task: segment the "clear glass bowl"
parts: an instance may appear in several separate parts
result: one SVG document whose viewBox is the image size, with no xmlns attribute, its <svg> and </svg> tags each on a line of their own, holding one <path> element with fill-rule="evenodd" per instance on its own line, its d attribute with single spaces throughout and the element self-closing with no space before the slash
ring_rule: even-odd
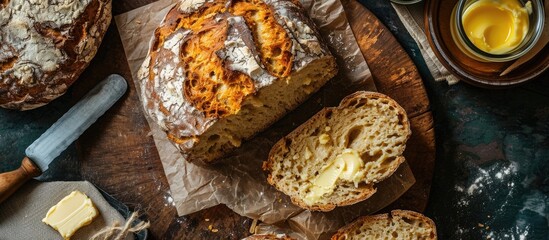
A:
<svg viewBox="0 0 549 240">
<path fill-rule="evenodd" d="M 545 16 L 543 0 L 518 0 L 524 6 L 527 1 L 531 1 L 532 11 L 529 15 L 529 26 L 528 33 L 519 46 L 518 46 L 509 52 L 502 54 L 491 54 L 481 50 L 472 43 L 467 36 L 461 20 L 465 11 L 469 5 L 480 0 L 459 0 L 452 13 L 450 26 L 452 37 L 461 51 L 474 59 L 485 62 L 504 62 L 514 60 L 526 54 L 536 44 L 543 32 Z"/>
</svg>

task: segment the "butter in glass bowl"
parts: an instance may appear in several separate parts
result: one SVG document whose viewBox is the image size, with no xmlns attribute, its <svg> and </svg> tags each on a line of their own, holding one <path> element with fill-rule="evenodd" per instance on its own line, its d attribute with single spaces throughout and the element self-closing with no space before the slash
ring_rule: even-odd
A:
<svg viewBox="0 0 549 240">
<path fill-rule="evenodd" d="M 542 0 L 530 0 L 526 1 L 516 0 L 460 0 L 456 5 L 452 14 L 451 19 L 450 27 L 453 39 L 460 50 L 470 57 L 479 61 L 488 62 L 502 62 L 514 60 L 526 54 L 535 44 L 542 34 L 545 15 Z"/>
</svg>

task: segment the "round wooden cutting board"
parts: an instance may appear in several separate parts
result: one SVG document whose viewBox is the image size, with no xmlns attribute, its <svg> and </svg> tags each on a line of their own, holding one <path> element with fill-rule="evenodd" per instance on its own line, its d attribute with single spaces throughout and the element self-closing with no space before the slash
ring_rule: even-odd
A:
<svg viewBox="0 0 549 240">
<path fill-rule="evenodd" d="M 204 210 L 194 214 L 178 217 L 171 198 L 168 184 L 147 123 L 143 115 L 127 62 L 117 30 L 113 22 L 98 53 L 88 69 L 84 72 L 73 88 L 74 100 L 88 91 L 92 86 L 111 73 L 118 73 L 124 76 L 130 85 L 129 92 L 79 139 L 78 146 L 82 177 L 98 186 L 132 208 L 140 211 L 145 219 L 151 221 L 150 235 L 151 239 L 240 239 L 248 235 L 252 220 L 239 216 L 223 205 Z M 407 145 L 405 156 L 416 178 L 416 184 L 403 196 L 388 208 L 402 208 L 419 211 L 423 211 L 427 203 L 434 164 L 435 154 L 433 122 L 425 89 L 418 72 L 412 61 L 386 27 L 369 11 L 354 0 L 344 2 L 351 25 L 371 70 L 378 90 L 392 97 L 404 107 L 410 119 L 413 134 Z M 113 14 L 120 14 L 154 1 L 152 0 L 118 0 L 113 2 Z"/>
</svg>

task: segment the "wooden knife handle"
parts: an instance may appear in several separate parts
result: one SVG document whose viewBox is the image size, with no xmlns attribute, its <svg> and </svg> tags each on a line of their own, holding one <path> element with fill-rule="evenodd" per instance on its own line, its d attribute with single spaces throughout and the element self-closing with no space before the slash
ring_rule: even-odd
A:
<svg viewBox="0 0 549 240">
<path fill-rule="evenodd" d="M 21 165 L 18 169 L 8 172 L 0 174 L 0 204 L 15 192 L 15 191 L 27 181 L 32 178 L 38 176 L 42 173 L 40 169 L 26 156 L 22 161 Z"/>
</svg>

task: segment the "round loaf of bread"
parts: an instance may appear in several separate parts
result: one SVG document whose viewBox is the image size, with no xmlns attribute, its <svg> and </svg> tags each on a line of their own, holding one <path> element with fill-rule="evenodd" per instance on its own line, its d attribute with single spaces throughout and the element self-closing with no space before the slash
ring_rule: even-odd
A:
<svg viewBox="0 0 549 240">
<path fill-rule="evenodd" d="M 111 0 L 2 0 L 0 4 L 0 106 L 6 108 L 26 110 L 42 106 L 65 93 L 67 89 L 79 76 L 93 58 L 110 23 L 111 17 Z"/>
<path fill-rule="evenodd" d="M 208 163 L 221 157 L 270 125 L 303 102 L 337 73 L 335 60 L 324 43 L 312 21 L 307 17 L 298 1 L 288 0 L 182 0 L 169 11 L 162 23 L 156 30 L 152 40 L 149 53 L 140 70 L 142 98 L 146 114 L 166 132 L 169 139 L 187 156 L 187 160 L 201 160 Z"/>
</svg>

